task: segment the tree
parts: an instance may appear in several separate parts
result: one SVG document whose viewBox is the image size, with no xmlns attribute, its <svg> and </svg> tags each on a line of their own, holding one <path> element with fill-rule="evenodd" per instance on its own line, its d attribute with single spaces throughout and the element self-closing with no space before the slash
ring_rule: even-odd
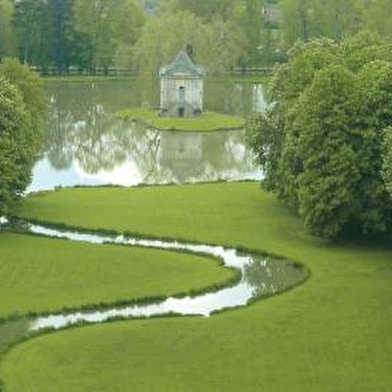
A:
<svg viewBox="0 0 392 392">
<path fill-rule="evenodd" d="M 132 47 L 138 36 L 138 32 L 144 21 L 143 14 L 139 3 L 135 0 L 100 0 L 96 1 L 84 0 L 74 0 L 74 27 L 75 31 L 83 41 L 89 45 L 90 60 L 89 69 L 94 72 L 96 67 L 102 67 L 106 70 L 113 64 L 116 55 L 120 56 L 125 54 L 129 56 L 127 52 L 127 46 Z"/>
<path fill-rule="evenodd" d="M 42 136 L 40 126 L 43 113 L 41 103 L 36 102 L 35 97 L 39 102 L 41 95 L 36 77 L 31 74 L 27 68 L 13 61 L 7 61 L 0 69 L 0 215 L 9 213 L 14 203 L 21 195 L 31 180 L 31 171 L 39 152 Z"/>
<path fill-rule="evenodd" d="M 298 114 L 295 119 L 292 131 L 298 135 L 296 141 L 298 150 L 297 155 L 301 163 L 301 170 L 295 174 L 297 185 L 298 211 L 304 222 L 314 233 L 324 237 L 334 238 L 341 234 L 342 229 L 350 220 L 354 220 L 357 212 L 357 203 L 355 189 L 360 179 L 360 174 L 358 166 L 358 154 L 352 142 L 351 114 L 353 110 L 350 98 L 354 92 L 355 76 L 339 64 L 327 67 L 316 73 L 313 82 L 300 98 L 296 107 Z"/>
<path fill-rule="evenodd" d="M 281 0 L 280 5 L 283 21 L 283 36 L 285 47 L 288 48 L 292 46 L 298 39 L 305 41 L 310 37 L 311 10 L 310 5 L 313 1 L 309 0 Z"/>
<path fill-rule="evenodd" d="M 114 19 L 115 23 L 114 30 L 114 43 L 116 48 L 114 62 L 115 60 L 115 65 L 121 68 L 135 68 L 134 51 L 135 45 L 141 33 L 141 29 L 145 22 L 145 16 L 137 0 L 128 0 L 124 2 L 123 7 L 117 7 Z"/>
<path fill-rule="evenodd" d="M 264 6 L 265 0 L 248 0 L 241 2 L 237 6 L 234 15 L 234 19 L 238 25 L 242 30 L 245 37 L 246 47 L 245 49 L 247 58 L 245 61 L 248 64 L 257 64 L 260 60 L 261 49 L 263 34 L 266 27 L 266 22 L 264 14 Z"/>
<path fill-rule="evenodd" d="M 358 33 L 365 24 L 365 17 L 368 7 L 373 7 L 373 5 L 369 6 L 367 0 L 348 0 L 344 1 L 336 0 L 281 0 L 279 3 L 283 21 L 281 25 L 282 29 L 283 42 L 285 49 L 289 48 L 298 40 L 306 41 L 316 37 L 327 37 L 339 41 L 348 35 Z"/>
<path fill-rule="evenodd" d="M 0 59 L 5 56 L 11 56 L 15 54 L 15 38 L 14 33 L 12 29 L 12 21 L 14 9 L 12 0 L 0 0 Z"/>
<path fill-rule="evenodd" d="M 385 136 L 383 144 L 383 157 L 382 170 L 382 174 L 386 187 L 391 199 L 392 199 L 392 128 L 388 127 L 385 131 Z"/>
<path fill-rule="evenodd" d="M 21 169 L 20 162 L 23 161 L 26 148 L 23 137 L 23 133 L 28 131 L 28 124 L 27 113 L 20 94 L 4 77 L 0 76 L 0 215 L 8 213 L 10 208 L 18 194 L 22 192 L 27 184 L 27 180 L 25 176 L 25 171 Z"/>
<path fill-rule="evenodd" d="M 18 43 L 19 57 L 22 62 L 45 68 L 49 67 L 50 59 L 49 49 L 47 44 L 51 35 L 49 24 L 49 17 L 47 11 L 46 2 L 42 0 L 21 0 L 15 3 L 14 27 Z"/>
<path fill-rule="evenodd" d="M 222 0 L 218 1 L 214 0 L 162 0 L 160 6 L 160 11 L 171 12 L 188 11 L 194 14 L 204 22 L 211 22 L 217 19 L 224 20 L 229 20 L 235 7 L 237 2 L 234 0 Z"/>
<path fill-rule="evenodd" d="M 361 69 L 357 76 L 357 86 L 358 92 L 355 106 L 359 109 L 354 115 L 355 120 L 354 125 L 356 130 L 360 130 L 361 138 L 361 148 L 358 152 L 360 155 L 357 165 L 361 172 L 361 181 L 358 185 L 357 192 L 362 195 L 361 200 L 362 204 L 361 213 L 358 213 L 358 218 L 365 232 L 380 231 L 386 231 L 391 220 L 391 207 L 385 182 L 382 175 L 382 168 L 386 161 L 383 149 L 385 130 L 392 122 L 392 110 L 390 104 L 392 97 L 392 62 L 376 60 L 368 63 Z"/>
<path fill-rule="evenodd" d="M 28 133 L 31 134 L 31 145 L 38 150 L 41 143 L 43 123 L 43 118 L 46 108 L 46 99 L 43 90 L 42 81 L 36 72 L 30 71 L 27 65 L 21 65 L 18 61 L 6 57 L 0 67 L 0 74 L 2 75 L 15 86 L 21 95 L 23 102 L 26 107 L 29 119 L 30 128 Z"/>
<path fill-rule="evenodd" d="M 392 229 L 392 204 L 388 197 L 381 171 L 384 161 L 384 180 L 387 176 L 387 158 L 383 159 L 384 129 L 392 122 L 392 112 L 390 105 L 392 98 L 392 61 L 387 61 L 389 53 L 385 49 L 385 42 L 377 36 L 363 34 L 359 37 L 348 38 L 339 44 L 326 40 L 316 40 L 296 46 L 291 52 L 289 62 L 279 67 L 274 76 L 271 95 L 274 105 L 264 114 L 252 122 L 250 141 L 265 172 L 264 187 L 274 192 L 285 202 L 297 210 L 304 223 L 313 233 L 325 237 L 335 239 L 342 235 L 351 234 L 374 235 Z M 370 49 L 365 42 L 372 42 Z"/>
<path fill-rule="evenodd" d="M 49 53 L 51 63 L 56 67 L 59 73 L 66 72 L 70 64 L 71 58 L 71 43 L 73 31 L 72 30 L 72 0 L 52 0 L 47 3 L 48 23 L 48 42 L 47 46 Z"/>
<path fill-rule="evenodd" d="M 366 13 L 364 19 L 364 25 L 371 30 L 380 34 L 385 37 L 392 38 L 392 3 L 388 0 L 373 0 L 367 7 Z"/>
<path fill-rule="evenodd" d="M 180 11 L 173 13 L 162 13 L 153 18 L 149 19 L 142 29 L 141 35 L 136 44 L 135 53 L 140 72 L 150 79 L 157 75 L 157 71 L 161 66 L 170 62 L 181 49 L 192 47 L 195 62 L 206 66 L 210 72 L 230 69 L 234 67 L 242 51 L 242 35 L 234 25 L 218 20 L 210 24 L 206 24 L 194 14 L 187 11 Z"/>
</svg>

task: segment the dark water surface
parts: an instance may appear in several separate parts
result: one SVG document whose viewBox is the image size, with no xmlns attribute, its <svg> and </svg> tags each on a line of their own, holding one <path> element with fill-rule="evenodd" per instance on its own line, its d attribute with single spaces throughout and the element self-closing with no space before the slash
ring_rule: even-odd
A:
<svg viewBox="0 0 392 392">
<path fill-rule="evenodd" d="M 117 120 L 114 115 L 118 110 L 145 105 L 157 106 L 157 99 L 147 94 L 144 88 L 131 79 L 115 79 L 93 82 L 48 81 L 46 87 L 49 103 L 45 134 L 44 152 L 34 168 L 32 183 L 28 188 L 28 192 L 51 189 L 57 186 L 92 185 L 112 184 L 126 186 L 131 186 L 143 183 L 150 184 L 197 182 L 223 180 L 261 179 L 261 171 L 254 163 L 253 154 L 246 145 L 245 130 L 204 133 L 162 132 L 134 123 Z M 247 117 L 250 113 L 264 111 L 265 105 L 263 86 L 259 84 L 212 80 L 206 82 L 205 97 L 205 105 L 207 110 Z"/>
</svg>

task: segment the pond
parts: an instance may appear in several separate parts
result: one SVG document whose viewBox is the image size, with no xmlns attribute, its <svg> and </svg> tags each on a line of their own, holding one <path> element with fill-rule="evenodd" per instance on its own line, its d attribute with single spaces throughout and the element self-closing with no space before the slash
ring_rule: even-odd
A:
<svg viewBox="0 0 392 392">
<path fill-rule="evenodd" d="M 157 98 L 133 79 L 96 81 L 47 81 L 46 87 L 49 103 L 45 132 L 44 147 L 41 158 L 34 167 L 32 182 L 28 188 L 28 192 L 51 189 L 57 186 L 67 186 L 84 185 L 91 186 L 108 184 L 126 186 L 132 186 L 140 184 L 155 184 L 197 182 L 227 180 L 261 179 L 261 170 L 255 165 L 253 154 L 246 145 L 245 130 L 227 131 L 208 133 L 161 132 L 155 129 L 149 129 L 139 124 L 116 119 L 115 114 L 118 110 L 145 105 L 157 106 Z M 211 80 L 206 82 L 205 95 L 205 105 L 208 110 L 245 117 L 254 112 L 261 112 L 266 106 L 262 84 L 242 83 L 225 80 Z"/>
</svg>

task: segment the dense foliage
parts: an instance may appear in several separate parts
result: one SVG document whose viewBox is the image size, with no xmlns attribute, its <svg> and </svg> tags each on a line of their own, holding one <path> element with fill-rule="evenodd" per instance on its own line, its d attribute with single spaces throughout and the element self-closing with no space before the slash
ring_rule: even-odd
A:
<svg viewBox="0 0 392 392">
<path fill-rule="evenodd" d="M 382 152 L 391 148 L 391 136 L 385 137 L 386 129 L 392 120 L 392 57 L 389 43 L 377 36 L 366 32 L 343 41 L 339 44 L 329 40 L 314 40 L 305 44 L 299 44 L 291 51 L 288 63 L 278 67 L 273 78 L 271 92 L 272 105 L 267 112 L 254 120 L 250 127 L 250 140 L 265 171 L 264 186 L 275 193 L 285 202 L 296 209 L 306 225 L 315 234 L 330 238 L 348 234 L 374 235 L 389 230 L 392 222 L 392 205 L 383 179 L 390 178 L 390 155 Z"/>
<path fill-rule="evenodd" d="M 159 67 L 170 62 L 179 50 L 187 48 L 194 60 L 198 63 L 208 66 L 209 72 L 220 71 L 233 68 L 236 64 L 236 58 L 240 57 L 242 50 L 242 40 L 240 31 L 236 31 L 235 27 L 227 22 L 217 21 L 210 23 L 206 23 L 199 17 L 188 11 L 179 11 L 175 12 L 163 12 L 148 21 L 143 28 L 135 49 L 136 57 L 139 64 L 141 74 L 151 77 L 156 76 Z M 176 29 L 171 28 L 176 25 Z"/>
<path fill-rule="evenodd" d="M 0 215 L 7 213 L 14 203 L 29 184 L 31 177 L 31 171 L 40 149 L 43 111 L 44 113 L 44 100 L 38 76 L 30 72 L 27 67 L 8 59 L 0 67 Z"/>
<path fill-rule="evenodd" d="M 148 31 L 152 31 L 154 25 L 166 25 L 168 13 L 173 15 L 173 24 L 165 30 L 154 27 L 163 33 L 154 39 L 164 47 L 163 56 L 169 46 L 177 48 L 174 43 L 188 38 L 190 26 L 184 30 L 184 23 L 177 22 L 178 16 L 185 12 L 192 15 L 204 28 L 213 32 L 207 40 L 209 47 L 200 46 L 198 53 L 203 60 L 212 57 L 211 48 L 217 63 L 226 67 L 255 67 L 268 66 L 286 58 L 286 51 L 298 40 L 306 41 L 314 37 L 327 37 L 340 41 L 343 37 L 367 28 L 389 39 L 392 35 L 391 6 L 390 0 L 347 0 L 343 2 L 336 0 L 202 0 L 50 0 L 0 0 L 0 59 L 4 56 L 14 56 L 25 62 L 38 67 L 44 72 L 51 70 L 61 73 L 68 72 L 71 67 L 81 72 L 96 73 L 98 68 L 106 72 L 112 67 L 140 70 L 146 65 L 134 54 L 145 44 L 147 32 L 141 29 L 145 23 Z M 231 60 L 228 64 L 227 53 L 231 53 Z M 174 37 L 174 42 L 165 43 Z M 170 52 L 170 58 L 176 54 Z"/>
</svg>

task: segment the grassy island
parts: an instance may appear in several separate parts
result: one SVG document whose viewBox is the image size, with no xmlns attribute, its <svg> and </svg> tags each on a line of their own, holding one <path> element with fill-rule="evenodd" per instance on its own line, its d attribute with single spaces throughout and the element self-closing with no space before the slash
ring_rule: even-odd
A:
<svg viewBox="0 0 392 392">
<path fill-rule="evenodd" d="M 258 183 L 222 183 L 214 184 L 133 188 L 67 189 L 29 196 L 18 212 L 23 216 L 94 229 L 105 228 L 159 237 L 170 237 L 266 251 L 303 262 L 310 268 L 312 275 L 306 283 L 284 294 L 255 302 L 247 307 L 225 312 L 208 318 L 190 317 L 124 321 L 71 329 L 38 337 L 16 346 L 5 356 L 0 366 L 0 377 L 9 392 L 34 390 L 41 391 L 168 391 L 290 391 L 297 392 L 340 391 L 387 391 L 392 389 L 391 356 L 392 250 L 380 246 L 361 244 L 335 245 L 310 236 L 301 226 L 297 217 L 271 195 L 261 191 Z M 2 234 L 2 250 L 10 239 Z"/>
<path fill-rule="evenodd" d="M 117 117 L 127 120 L 141 121 L 150 126 L 162 130 L 191 131 L 214 131 L 234 129 L 244 128 L 245 120 L 239 117 L 211 112 L 205 112 L 201 115 L 197 117 L 189 118 L 160 117 L 157 110 L 141 108 L 133 108 L 117 112 Z"/>
<path fill-rule="evenodd" d="M 182 293 L 202 292 L 212 287 L 225 285 L 235 277 L 235 271 L 222 267 L 217 259 L 185 253 L 144 248 L 80 243 L 57 239 L 51 239 L 28 235 L 5 233 L 0 236 L 0 299 L 0 319 L 12 316 L 33 313 L 58 312 L 66 308 L 93 308 L 97 305 L 123 303 L 142 299 L 159 298 Z"/>
</svg>

